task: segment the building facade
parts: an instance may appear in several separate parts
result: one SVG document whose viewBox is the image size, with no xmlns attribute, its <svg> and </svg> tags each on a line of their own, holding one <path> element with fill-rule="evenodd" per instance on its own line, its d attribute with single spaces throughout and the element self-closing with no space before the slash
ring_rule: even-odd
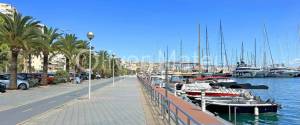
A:
<svg viewBox="0 0 300 125">
<path fill-rule="evenodd" d="M 13 15 L 13 13 L 17 11 L 15 7 L 14 8 L 11 4 L 1 3 L 0 4 L 0 13 L 6 14 L 9 15 Z"/>
</svg>

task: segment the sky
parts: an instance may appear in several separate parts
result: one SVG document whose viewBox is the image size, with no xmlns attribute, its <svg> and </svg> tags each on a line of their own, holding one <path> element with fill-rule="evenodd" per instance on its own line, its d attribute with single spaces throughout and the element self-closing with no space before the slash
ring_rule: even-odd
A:
<svg viewBox="0 0 300 125">
<path fill-rule="evenodd" d="M 300 0 L 80 0 L 50 0 L 46 1 L 30 0 L 1 0 L 0 2 L 9 3 L 16 7 L 18 11 L 25 15 L 32 16 L 46 25 L 58 28 L 67 33 L 74 33 L 81 39 L 87 39 L 85 34 L 89 31 L 94 32 L 95 37 L 92 43 L 98 51 L 104 49 L 123 57 L 137 56 L 140 60 L 142 56 L 147 56 L 154 60 L 158 60 L 159 52 L 165 52 L 167 45 L 171 54 L 179 55 L 180 45 L 181 40 L 183 44 L 183 56 L 195 56 L 197 52 L 198 36 L 198 23 L 201 27 L 201 48 L 205 50 L 205 29 L 207 26 L 208 32 L 209 52 L 215 59 L 215 63 L 218 64 L 220 56 L 220 39 L 219 22 L 222 21 L 225 45 L 229 62 L 232 63 L 236 61 L 236 55 L 240 56 L 241 46 L 243 41 L 245 50 L 245 58 L 250 59 L 250 55 L 254 53 L 254 39 L 257 39 L 257 57 L 258 63 L 262 63 L 263 51 L 263 45 L 265 36 L 264 32 L 264 24 L 266 25 L 271 51 L 274 59 L 274 63 L 287 63 L 290 65 L 297 65 L 296 60 L 300 59 L 299 50 L 300 52 L 300 36 L 299 32 L 300 24 Z M 270 64 L 270 55 L 268 51 L 267 57 Z"/>
</svg>

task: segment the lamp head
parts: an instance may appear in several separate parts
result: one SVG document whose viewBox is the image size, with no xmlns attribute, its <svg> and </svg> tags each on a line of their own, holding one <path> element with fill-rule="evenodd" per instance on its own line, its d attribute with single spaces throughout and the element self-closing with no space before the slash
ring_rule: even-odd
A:
<svg viewBox="0 0 300 125">
<path fill-rule="evenodd" d="M 88 32 L 87 35 L 88 39 L 91 40 L 95 37 L 94 36 L 93 32 Z"/>
</svg>

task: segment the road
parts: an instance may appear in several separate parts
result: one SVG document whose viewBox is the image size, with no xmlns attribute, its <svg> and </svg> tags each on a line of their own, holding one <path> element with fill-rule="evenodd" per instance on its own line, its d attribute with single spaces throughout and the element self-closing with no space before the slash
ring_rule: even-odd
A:
<svg viewBox="0 0 300 125">
<path fill-rule="evenodd" d="M 3 111 L 0 112 L 0 121 L 1 125 L 14 125 L 26 120 L 34 116 L 42 113 L 48 111 L 48 110 L 59 106 L 71 100 L 75 99 L 84 95 L 87 94 L 88 87 L 85 87 L 85 88 L 60 95 L 50 98 L 35 102 L 21 106 L 11 109 Z M 103 83 L 93 85 L 91 91 L 94 91 L 107 85 L 112 83 L 112 80 L 108 80 L 110 81 L 99 81 Z"/>
</svg>

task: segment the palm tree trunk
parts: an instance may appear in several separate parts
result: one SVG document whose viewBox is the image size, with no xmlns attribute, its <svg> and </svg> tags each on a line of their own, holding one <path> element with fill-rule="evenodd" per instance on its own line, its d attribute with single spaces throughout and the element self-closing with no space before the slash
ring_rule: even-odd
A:
<svg viewBox="0 0 300 125">
<path fill-rule="evenodd" d="M 69 60 L 70 62 L 69 58 L 66 57 L 66 71 L 68 74 L 67 81 L 70 81 L 70 77 L 69 75 L 70 71 L 69 73 L 70 69 L 70 67 Z"/>
<path fill-rule="evenodd" d="M 17 89 L 17 64 L 19 51 L 17 51 L 11 50 L 11 58 L 10 73 L 11 73 L 10 77 L 10 81 L 9 88 L 12 89 Z"/>
<path fill-rule="evenodd" d="M 69 73 L 70 68 L 69 63 L 69 58 L 66 58 L 66 71 Z"/>
<path fill-rule="evenodd" d="M 76 73 L 77 65 L 75 63 L 74 69 L 73 82 L 75 85 L 76 81 Z"/>
<path fill-rule="evenodd" d="M 32 54 L 29 54 L 28 57 L 29 58 L 28 61 L 28 72 L 31 73 L 32 73 Z"/>
<path fill-rule="evenodd" d="M 43 58 L 43 71 L 41 85 L 47 85 L 48 83 L 47 79 L 48 77 L 48 58 L 49 54 L 47 53 L 42 54 L 44 55 Z"/>
</svg>

